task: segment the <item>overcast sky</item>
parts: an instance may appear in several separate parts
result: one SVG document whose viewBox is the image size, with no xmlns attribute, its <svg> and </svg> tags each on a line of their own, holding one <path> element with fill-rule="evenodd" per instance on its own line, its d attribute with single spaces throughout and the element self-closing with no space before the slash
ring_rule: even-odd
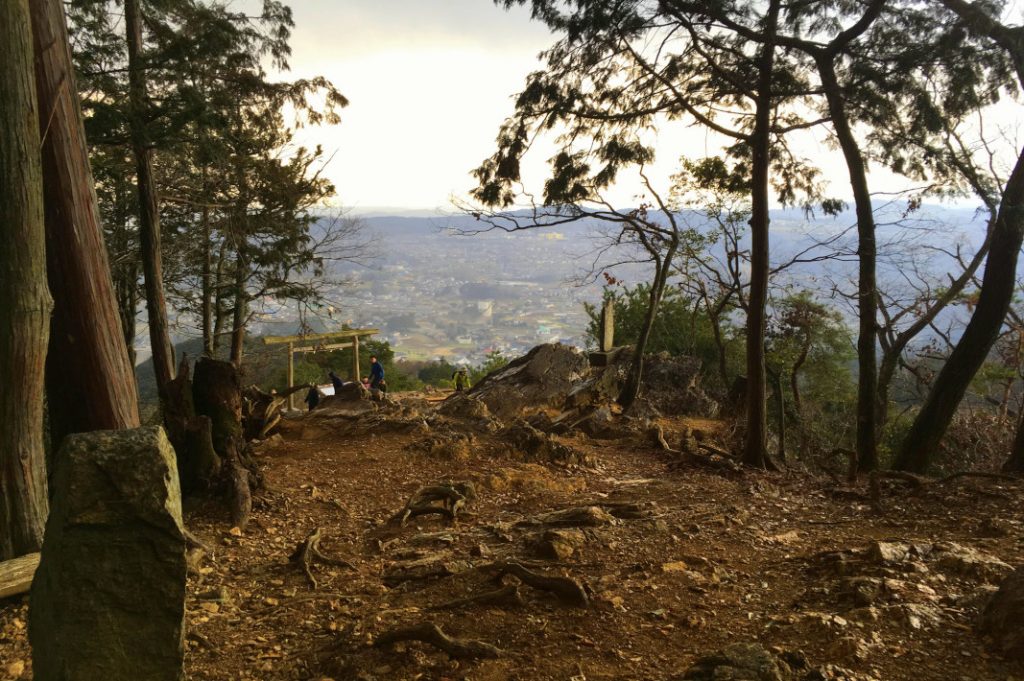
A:
<svg viewBox="0 0 1024 681">
<path fill-rule="evenodd" d="M 535 56 L 553 41 L 545 26 L 530 20 L 528 10 L 505 11 L 486 0 L 304 0 L 292 3 L 296 25 L 293 35 L 292 77 L 326 75 L 350 100 L 340 125 L 302 131 L 305 144 L 321 143 L 328 153 L 337 153 L 327 172 L 338 188 L 338 203 L 361 211 L 375 207 L 446 208 L 451 194 L 464 194 L 473 186 L 469 172 L 495 149 L 494 140 L 500 123 L 513 109 L 511 97 L 520 90 L 526 75 L 539 66 Z"/>
<path fill-rule="evenodd" d="M 326 75 L 350 100 L 340 125 L 301 130 L 300 141 L 307 145 L 321 144 L 333 159 L 325 173 L 337 185 L 336 205 L 362 212 L 383 208 L 451 210 L 450 197 L 464 197 L 474 184 L 470 171 L 495 150 L 495 137 L 502 120 L 513 112 L 512 98 L 521 88 L 527 74 L 541 66 L 536 55 L 553 43 L 554 37 L 522 7 L 507 12 L 487 0 L 303 0 L 292 3 L 295 19 L 291 78 Z M 696 157 L 719 152 L 717 141 L 700 128 L 675 126 L 657 139 L 657 163 L 647 171 L 659 187 L 666 187 L 681 155 Z M 831 186 L 828 194 L 842 198 L 850 195 L 841 155 L 828 146 L 820 131 L 797 142 L 801 154 L 818 162 Z M 524 174 L 535 188 L 543 178 L 544 162 L 553 147 L 540 145 L 524 165 Z M 906 180 L 876 169 L 872 176 L 872 185 L 890 190 L 911 186 Z M 623 184 L 610 198 L 619 205 L 636 204 L 636 187 Z M 1010 119 L 1020 113 L 1015 104 Z"/>
</svg>

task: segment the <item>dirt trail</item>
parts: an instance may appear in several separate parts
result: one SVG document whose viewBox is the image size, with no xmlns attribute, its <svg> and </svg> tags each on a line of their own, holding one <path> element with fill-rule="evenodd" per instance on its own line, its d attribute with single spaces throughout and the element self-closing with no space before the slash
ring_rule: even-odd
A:
<svg viewBox="0 0 1024 681">
<path fill-rule="evenodd" d="M 950 569 L 928 559 L 875 566 L 862 554 L 827 554 L 866 547 L 874 540 L 953 541 L 1018 566 L 1024 557 L 1024 486 L 1018 483 L 964 480 L 900 502 L 890 495 L 884 515 L 875 514 L 864 500 L 807 475 L 723 474 L 673 465 L 671 454 L 625 441 L 564 440 L 591 455 L 595 465 L 573 470 L 520 462 L 506 456 L 494 435 L 478 435 L 467 459 L 446 459 L 406 449 L 418 435 L 377 432 L 356 436 L 308 429 L 317 439 L 287 439 L 257 455 L 269 486 L 256 503 L 249 531 L 233 536 L 221 507 L 214 504 L 188 509 L 189 528 L 215 548 L 190 580 L 187 668 L 190 679 L 380 679 L 567 680 L 680 678 L 698 657 L 734 642 L 758 642 L 771 649 L 801 652 L 811 666 L 835 665 L 849 670 L 820 678 L 881 679 L 1024 679 L 1024 671 L 994 655 L 971 629 L 991 574 Z M 434 609 L 440 605 L 519 582 L 506 576 L 500 584 L 484 566 L 500 560 L 518 560 L 537 573 L 575 578 L 587 590 L 590 608 L 573 607 L 550 592 L 518 584 L 523 605 Z M 472 481 L 477 494 L 453 525 L 436 515 L 417 517 L 401 527 L 386 524 L 418 488 L 442 481 Z M 379 647 L 371 645 L 385 631 L 430 621 L 449 636 L 485 641 L 503 652 L 494 659 L 458 660 L 421 642 Z M 8 661 L 28 661 L 24 602 L 0 601 L 0 679 L 14 678 Z M 322 530 L 322 554 L 350 562 L 355 569 L 313 562 L 316 589 L 290 554 L 316 527 Z M 533 524 L 543 513 L 603 504 L 591 527 L 553 528 Z M 881 591 L 850 598 L 850 577 L 861 577 Z M 668 424 L 714 428 L 714 422 Z M 624 503 L 648 504 L 626 513 Z"/>
</svg>

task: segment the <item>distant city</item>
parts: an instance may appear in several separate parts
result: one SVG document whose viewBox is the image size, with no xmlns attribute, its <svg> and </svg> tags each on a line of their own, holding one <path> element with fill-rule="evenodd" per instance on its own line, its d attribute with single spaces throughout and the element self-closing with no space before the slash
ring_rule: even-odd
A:
<svg viewBox="0 0 1024 681">
<path fill-rule="evenodd" d="M 492 350 L 514 358 L 540 343 L 559 342 L 585 348 L 588 319 L 582 304 L 600 302 L 604 281 L 594 264 L 601 226 L 591 223 L 510 233 L 494 231 L 467 236 L 457 231 L 481 226 L 470 217 L 380 216 L 361 217 L 366 233 L 377 239 L 377 257 L 363 265 L 335 264 L 328 271 L 324 314 L 305 320 L 314 333 L 342 327 L 378 327 L 398 359 L 431 360 L 443 358 L 452 363 L 479 364 Z M 792 209 L 772 211 L 772 259 L 781 262 L 853 225 L 856 219 L 848 211 L 835 218 L 816 218 Z M 962 242 L 969 248 L 978 242 L 984 224 L 971 210 L 929 207 L 908 227 L 882 226 L 882 245 L 887 237 L 941 243 Z M 819 262 L 809 255 L 806 262 L 777 277 L 777 284 L 813 287 L 824 295 L 829 284 L 853 284 L 856 266 L 851 258 Z M 296 305 L 268 299 L 253 302 L 258 313 L 249 330 L 256 335 L 298 333 L 300 322 Z M 649 264 L 619 264 L 612 271 L 617 279 L 629 285 L 649 280 Z M 948 265 L 940 254 L 928 267 L 940 279 Z M 185 319 L 180 321 L 176 342 L 196 335 Z M 140 361 L 148 357 L 148 339 L 143 328 L 138 336 Z M 899 282 L 899 264 L 895 262 L 887 278 L 886 266 L 880 266 L 880 277 Z M 854 249 L 853 233 L 830 246 Z M 887 208 L 890 214 L 900 215 L 900 206 Z M 847 315 L 843 302 L 836 305 Z"/>
<path fill-rule="evenodd" d="M 332 276 L 346 282 L 327 291 L 325 298 L 337 306 L 330 321 L 319 320 L 325 326 L 379 327 L 382 339 L 389 341 L 397 359 L 428 360 L 443 358 L 452 363 L 480 364 L 488 353 L 495 351 L 514 358 L 540 343 L 558 342 L 585 347 L 588 319 L 582 304 L 601 300 L 601 282 L 577 282 L 590 269 L 587 254 L 596 246 L 583 230 L 535 230 L 517 233 L 492 232 L 470 236 L 456 234 L 446 218 L 371 217 L 362 219 L 378 239 L 379 258 L 364 267 L 348 265 L 333 268 Z M 277 333 L 298 327 L 297 312 L 289 307 L 270 304 L 252 329 L 256 333 Z M 619 275 L 637 279 L 642 277 L 642 268 L 634 266 Z"/>
</svg>

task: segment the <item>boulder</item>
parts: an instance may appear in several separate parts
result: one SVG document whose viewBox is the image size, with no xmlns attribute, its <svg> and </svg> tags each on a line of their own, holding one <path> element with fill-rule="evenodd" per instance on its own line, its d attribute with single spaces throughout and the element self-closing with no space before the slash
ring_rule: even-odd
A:
<svg viewBox="0 0 1024 681">
<path fill-rule="evenodd" d="M 542 557 L 554 560 L 565 560 L 571 557 L 582 547 L 586 540 L 584 533 L 578 529 L 556 529 L 546 531 L 536 545 L 537 551 Z"/>
<path fill-rule="evenodd" d="M 47 524 L 40 565 L 31 591 L 29 629 L 35 678 L 41 681 L 131 681 L 176 681 L 182 679 L 186 573 L 185 543 L 179 483 L 174 451 L 160 426 L 130 430 L 93 432 L 68 436 L 59 451 L 51 488 L 53 504 Z"/>
<path fill-rule="evenodd" d="M 465 392 L 456 392 L 448 397 L 438 410 L 446 417 L 479 421 L 491 419 L 491 413 L 486 403 L 478 396 L 471 396 Z"/>
<path fill-rule="evenodd" d="M 536 346 L 528 353 L 486 376 L 465 394 L 465 398 L 484 403 L 492 416 L 500 420 L 509 421 L 533 411 L 549 407 L 561 408 L 573 387 L 586 373 L 588 366 L 587 357 L 571 346 L 555 343 Z M 452 398 L 439 408 L 442 414 L 455 409 L 460 401 Z"/>
<path fill-rule="evenodd" d="M 989 602 L 982 615 L 980 626 L 981 630 L 989 635 L 1005 656 L 1024 663 L 1024 567 L 1019 567 L 1002 582 L 999 589 Z"/>
<path fill-rule="evenodd" d="M 673 357 L 663 352 L 646 358 L 644 365 L 642 394 L 654 409 L 665 415 L 692 415 L 716 418 L 720 409 L 718 403 L 706 395 L 700 385 L 701 371 L 701 360 L 693 357 Z"/>
<path fill-rule="evenodd" d="M 564 444 L 547 434 L 538 430 L 525 421 L 520 421 L 500 431 L 499 436 L 508 448 L 513 456 L 521 460 L 531 462 L 551 463 L 565 466 L 584 465 L 590 463 L 589 458 L 586 453 Z"/>
</svg>

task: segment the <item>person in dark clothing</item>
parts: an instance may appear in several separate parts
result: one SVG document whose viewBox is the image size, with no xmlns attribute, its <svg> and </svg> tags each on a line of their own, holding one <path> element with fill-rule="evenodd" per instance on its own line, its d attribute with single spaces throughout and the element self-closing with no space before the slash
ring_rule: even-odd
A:
<svg viewBox="0 0 1024 681">
<path fill-rule="evenodd" d="M 308 410 L 311 411 L 319 404 L 320 398 L 320 394 L 316 385 L 310 385 L 310 388 L 304 400 L 308 406 Z"/>
<path fill-rule="evenodd" d="M 345 382 L 331 370 L 328 374 L 330 378 L 336 395 L 340 394 Z"/>
<path fill-rule="evenodd" d="M 384 382 L 384 370 L 382 366 L 375 355 L 371 355 L 370 358 L 371 365 L 370 374 L 370 389 L 373 391 L 385 391 Z"/>
</svg>

